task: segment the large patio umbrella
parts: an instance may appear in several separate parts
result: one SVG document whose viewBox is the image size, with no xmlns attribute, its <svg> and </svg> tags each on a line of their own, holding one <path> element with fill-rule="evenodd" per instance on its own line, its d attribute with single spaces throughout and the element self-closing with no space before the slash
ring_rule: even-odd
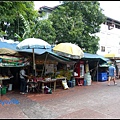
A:
<svg viewBox="0 0 120 120">
<path fill-rule="evenodd" d="M 41 39 L 35 38 L 28 38 L 24 40 L 18 44 L 16 48 L 20 50 L 23 49 L 32 49 L 33 53 L 33 68 L 35 72 L 35 77 L 36 75 L 36 69 L 35 58 L 34 49 L 44 49 L 51 48 L 51 45 L 47 42 Z"/>
<path fill-rule="evenodd" d="M 82 50 L 78 45 L 70 43 L 61 43 L 57 45 L 53 48 L 53 50 L 54 52 L 62 56 L 74 59 L 81 59 L 84 55 L 83 51 Z"/>
</svg>

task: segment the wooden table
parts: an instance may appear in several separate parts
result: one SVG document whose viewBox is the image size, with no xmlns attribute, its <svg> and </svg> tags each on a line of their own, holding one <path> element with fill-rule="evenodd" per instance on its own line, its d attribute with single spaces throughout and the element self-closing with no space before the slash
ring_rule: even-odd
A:
<svg viewBox="0 0 120 120">
<path fill-rule="evenodd" d="M 2 84 L 3 80 L 10 80 L 10 78 L 8 77 L 1 77 L 0 80 L 1 87 L 3 83 Z"/>
<path fill-rule="evenodd" d="M 55 78 L 58 80 L 66 80 L 66 77 L 62 77 L 60 78 Z"/>
<path fill-rule="evenodd" d="M 54 84 L 54 92 L 56 88 L 56 80 L 58 79 L 52 79 L 48 81 L 43 80 L 37 81 L 40 83 L 42 83 L 42 93 L 44 93 L 44 84 L 46 83 L 50 83 L 50 88 L 51 86 L 52 81 Z"/>
</svg>

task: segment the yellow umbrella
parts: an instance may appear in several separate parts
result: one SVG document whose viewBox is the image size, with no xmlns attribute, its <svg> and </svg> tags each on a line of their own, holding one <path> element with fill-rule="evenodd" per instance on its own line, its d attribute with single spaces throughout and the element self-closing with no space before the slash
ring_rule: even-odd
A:
<svg viewBox="0 0 120 120">
<path fill-rule="evenodd" d="M 57 45 L 53 48 L 53 50 L 54 52 L 62 56 L 74 59 L 81 59 L 84 55 L 83 51 L 82 50 L 78 45 L 70 43 L 61 43 Z"/>
</svg>

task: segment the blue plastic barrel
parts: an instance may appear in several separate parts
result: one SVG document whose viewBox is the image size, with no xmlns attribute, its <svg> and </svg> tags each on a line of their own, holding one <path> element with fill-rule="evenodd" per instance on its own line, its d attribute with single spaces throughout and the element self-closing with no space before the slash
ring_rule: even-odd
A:
<svg viewBox="0 0 120 120">
<path fill-rule="evenodd" d="M 68 83 L 68 87 L 73 87 L 73 82 L 69 80 Z"/>
<path fill-rule="evenodd" d="M 74 77 L 71 77 L 71 80 L 73 84 L 73 87 L 76 86 L 76 81 Z"/>
</svg>

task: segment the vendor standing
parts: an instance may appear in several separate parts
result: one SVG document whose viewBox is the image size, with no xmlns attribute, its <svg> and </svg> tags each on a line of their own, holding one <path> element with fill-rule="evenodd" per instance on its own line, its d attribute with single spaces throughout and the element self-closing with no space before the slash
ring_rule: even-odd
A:
<svg viewBox="0 0 120 120">
<path fill-rule="evenodd" d="M 27 79 L 28 75 L 26 75 L 26 72 L 24 67 L 22 67 L 20 71 L 20 94 L 25 94 L 26 93 Z"/>
</svg>

